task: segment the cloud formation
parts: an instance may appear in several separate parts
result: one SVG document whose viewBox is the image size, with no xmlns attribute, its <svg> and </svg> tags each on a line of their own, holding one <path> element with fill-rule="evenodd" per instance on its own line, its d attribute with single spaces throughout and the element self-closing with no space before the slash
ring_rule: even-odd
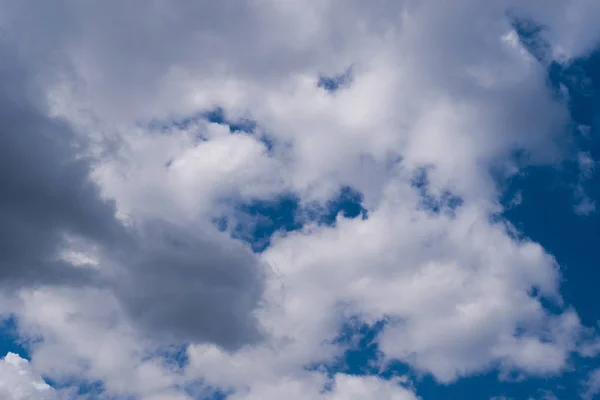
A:
<svg viewBox="0 0 600 400">
<path fill-rule="evenodd" d="M 4 400 L 28 400 L 32 399 L 45 400 L 54 400 L 58 399 L 55 391 L 37 374 L 32 369 L 27 360 L 24 359 L 13 353 L 8 353 L 4 358 L 0 359 L 0 394 Z"/>
<path fill-rule="evenodd" d="M 590 21 L 600 19 L 600 8 L 590 1 L 420 1 L 291 1 L 263 0 L 191 3 L 106 1 L 101 4 L 62 0 L 49 5 L 23 1 L 0 2 L 0 25 L 4 30 L 0 96 L 0 283 L 24 336 L 41 339 L 32 344 L 32 364 L 47 377 L 66 382 L 73 378 L 103 382 L 104 395 L 136 395 L 144 399 L 193 398 L 195 392 L 222 390 L 235 400 L 280 398 L 347 399 L 374 397 L 407 400 L 418 396 L 406 377 L 351 376 L 310 367 L 331 365 L 346 349 L 336 338 L 347 319 L 386 323 L 376 340 L 381 353 L 377 366 L 384 371 L 392 362 L 402 362 L 416 375 L 430 375 L 442 384 L 496 369 L 503 373 L 546 377 L 563 373 L 587 332 L 575 310 L 560 297 L 561 267 L 542 246 L 526 238 L 502 217 L 501 183 L 530 165 L 554 165 L 569 157 L 570 120 L 566 99 L 548 84 L 547 67 L 552 60 L 563 63 L 592 50 L 600 37 Z M 224 216 L 242 225 L 239 205 L 294 195 L 303 211 L 326 206 L 347 186 L 359 193 L 367 218 L 338 217 L 332 226 L 308 222 L 297 232 L 275 234 L 264 251 L 258 254 L 230 231 L 221 232 L 214 222 Z M 530 39 L 547 45 L 542 54 L 534 53 L 515 24 L 528 20 L 545 28 Z M 186 361 L 177 368 L 167 362 L 164 349 L 172 345 L 186 345 Z M 342 76 L 350 71 L 351 78 L 333 92 L 320 83 L 321 78 Z M 594 161 L 579 154 L 583 180 L 593 169 Z M 227 126 L 228 121 L 252 121 L 244 131 Z M 223 119 L 210 121 L 206 114 L 222 106 Z"/>
<path fill-rule="evenodd" d="M 2 125 L 0 139 L 1 228 L 0 269 L 1 283 L 9 293 L 22 289 L 50 285 L 98 288 L 108 288 L 118 297 L 129 316 L 155 335 L 166 326 L 170 327 L 169 339 L 183 342 L 209 340 L 230 348 L 258 339 L 260 335 L 251 314 L 261 294 L 262 269 L 255 257 L 243 246 L 214 233 L 195 231 L 192 236 L 183 228 L 159 219 L 137 220 L 130 218 L 128 222 L 117 218 L 115 202 L 102 196 L 101 189 L 92 177 L 92 171 L 101 161 L 93 156 L 93 142 L 82 134 L 76 134 L 69 122 L 50 114 L 46 90 L 34 77 L 47 81 L 54 79 L 51 73 L 29 66 L 27 57 L 20 58 L 16 49 L 7 45 L 2 48 L 5 61 L 0 96 L 0 118 Z"/>
</svg>

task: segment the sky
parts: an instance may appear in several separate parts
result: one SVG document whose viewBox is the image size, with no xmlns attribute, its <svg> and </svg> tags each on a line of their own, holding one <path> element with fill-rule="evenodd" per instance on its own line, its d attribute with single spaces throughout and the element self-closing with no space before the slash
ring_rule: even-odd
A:
<svg viewBox="0 0 600 400">
<path fill-rule="evenodd" d="M 600 160 L 600 3 L 590 0 L 376 0 L 368 2 L 354 0 L 106 1 L 101 2 L 0 0 L 0 400 L 343 400 L 378 399 L 600 400 L 600 301 L 597 297 L 597 244 L 600 240 L 600 178 L 595 164 Z"/>
</svg>

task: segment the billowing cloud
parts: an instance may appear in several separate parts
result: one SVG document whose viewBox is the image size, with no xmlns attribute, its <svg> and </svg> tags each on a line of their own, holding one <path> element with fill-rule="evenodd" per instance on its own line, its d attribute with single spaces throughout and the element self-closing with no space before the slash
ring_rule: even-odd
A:
<svg viewBox="0 0 600 400">
<path fill-rule="evenodd" d="M 335 339 L 347 318 L 385 325 L 375 340 L 381 353 L 376 367 L 398 361 L 443 383 L 496 369 L 526 376 L 553 376 L 565 371 L 585 332 L 576 311 L 560 297 L 561 267 L 541 245 L 525 238 L 502 217 L 501 182 L 529 165 L 554 165 L 569 156 L 570 121 L 565 97 L 548 85 L 547 68 L 554 59 L 563 62 L 590 51 L 600 37 L 593 24 L 581 23 L 600 19 L 600 9 L 590 1 L 409 1 L 291 1 L 263 0 L 191 3 L 106 1 L 99 4 L 62 0 L 46 6 L 27 1 L 4 1 L 0 6 L 8 68 L 2 70 L 0 96 L 0 186 L 0 279 L 5 295 L 12 295 L 22 335 L 33 337 L 32 362 L 41 372 L 64 382 L 73 377 L 103 382 L 106 395 L 139 395 L 142 399 L 190 397 L 194 386 L 231 393 L 231 399 L 280 398 L 345 399 L 375 397 L 408 400 L 417 396 L 406 379 L 388 380 L 323 372 L 345 349 Z M 307 224 L 296 232 L 276 235 L 259 255 L 229 231 L 220 232 L 214 221 L 224 216 L 240 224 L 239 205 L 293 195 L 303 211 L 325 206 L 346 186 L 360 193 L 366 218 L 339 218 L 332 225 Z M 173 345 L 187 345 L 186 361 L 176 368 L 165 361 L 163 349 Z M 516 24 L 520 19 L 544 27 L 525 43 Z M 319 79 L 345 75 L 352 77 L 334 91 L 326 89 Z M 581 153 L 582 180 L 594 164 Z M 252 120 L 247 129 L 234 129 L 225 122 Z M 220 122 L 206 116 L 219 106 L 224 111 Z M 532 55 L 532 42 L 546 47 Z"/>
<path fill-rule="evenodd" d="M 13 353 L 8 353 L 4 358 L 0 359 L 0 394 L 4 400 L 57 400 L 58 397 L 54 389 L 47 384 L 31 367 L 28 361 Z"/>
<path fill-rule="evenodd" d="M 87 286 L 91 288 L 105 287 L 114 292 L 131 318 L 145 327 L 155 336 L 166 326 L 173 330 L 168 335 L 170 340 L 218 342 L 230 348 L 260 337 L 252 312 L 259 300 L 263 272 L 259 262 L 245 247 L 225 237 L 215 238 L 216 230 L 190 235 L 181 227 L 173 227 L 164 219 L 125 221 L 117 218 L 114 201 L 103 197 L 100 188 L 91 175 L 94 167 L 101 161 L 93 156 L 93 145 L 88 138 L 75 132 L 66 120 L 50 115 L 45 89 L 36 79 L 52 82 L 53 74 L 37 67 L 27 56 L 20 57 L 16 48 L 7 45 L 2 48 L 5 65 L 0 92 L 0 119 L 2 123 L 0 139 L 0 220 L 0 282 L 9 293 L 20 289 L 50 285 Z"/>
</svg>

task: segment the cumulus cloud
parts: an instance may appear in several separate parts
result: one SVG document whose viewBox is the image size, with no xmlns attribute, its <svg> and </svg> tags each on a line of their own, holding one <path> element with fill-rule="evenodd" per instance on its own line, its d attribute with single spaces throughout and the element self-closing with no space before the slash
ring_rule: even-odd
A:
<svg viewBox="0 0 600 400">
<path fill-rule="evenodd" d="M 24 44 L 8 42 L 1 47 L 4 63 L 0 93 L 0 117 L 2 124 L 0 139 L 0 184 L 2 194 L 0 198 L 0 274 L 3 287 L 8 291 L 51 285 L 87 286 L 91 288 L 107 287 L 117 296 L 128 316 L 154 336 L 162 332 L 160 327 L 170 326 L 169 340 L 182 341 L 192 340 L 218 342 L 230 348 L 260 337 L 252 315 L 260 297 L 262 276 L 262 269 L 258 261 L 245 247 L 224 237 L 215 238 L 216 229 L 189 236 L 183 227 L 172 228 L 166 219 L 118 219 L 114 201 L 106 198 L 92 176 L 92 170 L 102 161 L 94 156 L 93 141 L 62 118 L 52 115 L 47 86 L 59 79 L 52 70 L 47 71 L 37 63 L 43 61 L 28 54 L 29 46 L 21 54 L 17 49 Z"/>
<path fill-rule="evenodd" d="M 104 1 L 102 5 L 64 0 L 46 6 L 27 1 L 2 1 L 0 21 L 10 48 L 3 50 L 15 68 L 3 70 L 0 109 L 5 133 L 0 138 L 0 196 L 2 284 L 18 301 L 15 309 L 23 334 L 42 337 L 32 348 L 32 362 L 43 372 L 62 380 L 74 376 L 103 381 L 108 395 L 130 394 L 146 398 L 187 398 L 186 385 L 198 382 L 230 392 L 233 399 L 282 398 L 346 399 L 372 397 L 415 400 L 416 393 L 404 382 L 308 371 L 307 366 L 330 363 L 345 350 L 334 340 L 347 317 L 387 322 L 376 340 L 382 353 L 380 367 L 397 360 L 444 383 L 493 369 L 543 376 L 562 373 L 584 332 L 576 311 L 562 303 L 560 266 L 540 245 L 524 238 L 501 215 L 498 181 L 516 173 L 525 165 L 551 165 L 563 159 L 569 118 L 566 104 L 547 86 L 546 61 L 586 54 L 600 37 L 580 22 L 600 18 L 600 9 L 590 1 L 425 1 L 345 1 L 283 2 L 275 0 L 182 3 Z M 261 255 L 214 226 L 213 220 L 223 214 L 235 218 L 236 205 L 292 193 L 304 205 L 325 205 L 344 186 L 361 192 L 368 219 L 338 217 L 335 226 L 307 224 L 301 231 L 274 237 Z M 514 21 L 520 18 L 541 24 L 540 42 L 548 43 L 548 54 L 536 58 L 520 39 Z M 172 343 L 188 345 L 188 363 L 177 370 L 164 363 L 157 349 Z M 229 121 L 253 119 L 250 132 L 238 132 L 201 116 L 219 106 Z M 323 90 L 318 79 L 343 75 L 350 70 L 352 78 L 336 91 Z M 584 176 L 591 165 L 580 156 Z"/>
<path fill-rule="evenodd" d="M 58 399 L 56 392 L 32 369 L 28 361 L 13 353 L 8 353 L 4 358 L 0 359 L 0 394 L 4 400 L 53 400 Z"/>
</svg>

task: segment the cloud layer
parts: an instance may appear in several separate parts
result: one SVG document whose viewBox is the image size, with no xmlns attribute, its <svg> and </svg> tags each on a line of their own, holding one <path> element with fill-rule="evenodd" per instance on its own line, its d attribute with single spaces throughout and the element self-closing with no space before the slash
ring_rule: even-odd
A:
<svg viewBox="0 0 600 400">
<path fill-rule="evenodd" d="M 600 37 L 595 28 L 600 8 L 590 1 L 459 1 L 448 4 L 438 1 L 295 1 L 257 0 L 184 4 L 161 1 L 94 4 L 63 0 L 48 5 L 10 1 L 0 2 L 3 66 L 0 77 L 0 284 L 7 301 L 1 312 L 16 315 L 22 336 L 31 339 L 31 366 L 55 382 L 101 381 L 105 395 L 136 395 L 144 399 L 189 399 L 219 390 L 233 399 L 358 399 L 374 397 L 405 400 L 418 398 L 408 377 L 353 376 L 327 371 L 347 347 L 335 339 L 348 319 L 386 323 L 376 339 L 381 353 L 377 365 L 381 370 L 400 361 L 414 373 L 445 383 L 495 369 L 507 375 L 550 377 L 564 372 L 590 332 L 560 294 L 561 267 L 542 246 L 522 236 L 502 215 L 501 195 L 505 180 L 531 165 L 556 165 L 573 154 L 567 93 L 549 86 L 547 73 L 550 62 L 565 63 L 592 50 Z M 255 253 L 232 227 L 248 224 L 242 205 L 292 196 L 297 199 L 302 229 L 274 235 L 265 251 Z M 338 217 L 333 225 L 318 223 L 311 211 L 325 208 L 347 186 L 360 193 L 365 218 Z M 0 378 L 7 382 L 15 367 L 28 371 L 29 364 L 8 354 Z M 348 74 L 346 83 L 336 88 L 319 85 L 320 78 Z M 531 21 L 545 29 L 525 39 L 518 21 Z M 174 366 L 168 356 L 170 346 L 185 346 L 185 360 Z M 593 168 L 594 160 L 579 152 L 582 181 Z M 230 223 L 224 230 L 215 222 L 226 218 Z M 220 118 L 209 117 L 220 106 Z"/>
</svg>

